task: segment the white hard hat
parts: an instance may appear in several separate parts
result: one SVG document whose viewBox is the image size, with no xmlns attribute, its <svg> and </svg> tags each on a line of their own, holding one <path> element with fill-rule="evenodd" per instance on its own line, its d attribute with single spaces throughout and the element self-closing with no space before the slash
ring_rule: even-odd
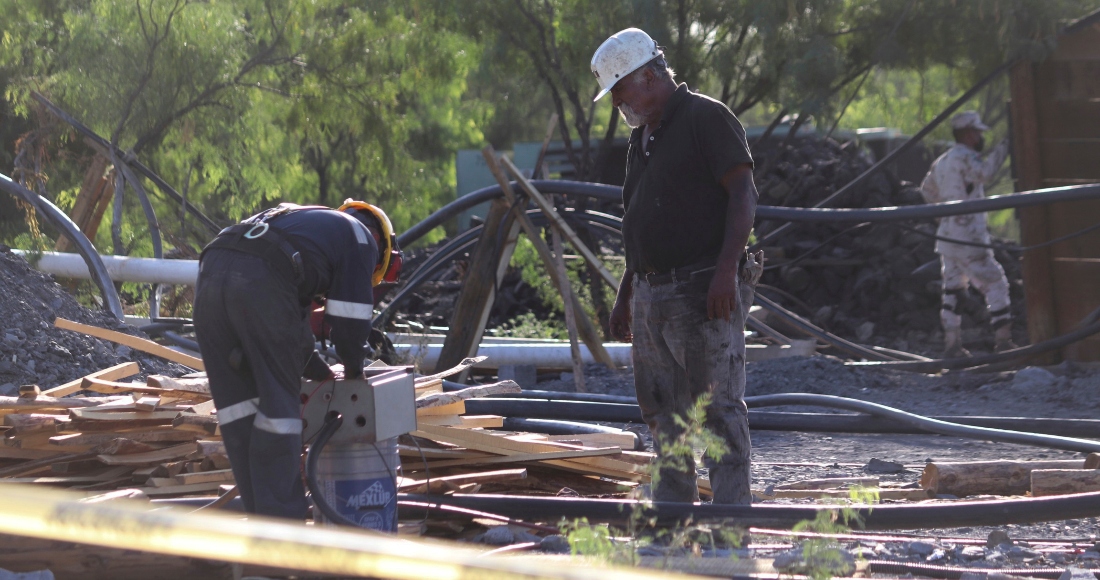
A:
<svg viewBox="0 0 1100 580">
<path fill-rule="evenodd" d="M 590 66 L 601 88 L 594 101 L 598 100 L 608 93 L 618 81 L 662 54 L 656 42 L 645 32 L 636 28 L 629 28 L 616 33 L 603 42 L 593 55 Z"/>
<path fill-rule="evenodd" d="M 952 129 L 959 130 L 969 128 L 973 128 L 982 131 L 987 131 L 991 129 L 981 121 L 979 113 L 975 111 L 965 111 L 954 116 L 951 121 Z"/>
</svg>

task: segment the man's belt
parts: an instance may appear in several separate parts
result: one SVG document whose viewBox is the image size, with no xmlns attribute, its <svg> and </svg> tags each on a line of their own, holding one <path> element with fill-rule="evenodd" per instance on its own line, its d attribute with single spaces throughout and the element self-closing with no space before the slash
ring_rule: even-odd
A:
<svg viewBox="0 0 1100 580">
<path fill-rule="evenodd" d="M 715 259 L 710 259 L 686 266 L 663 272 L 638 273 L 637 276 L 644 280 L 651 286 L 657 286 L 669 283 L 684 282 L 690 281 L 692 277 L 701 274 L 712 272 L 716 269 Z"/>
<path fill-rule="evenodd" d="M 258 223 L 243 223 L 228 227 L 222 230 L 217 237 L 204 248 L 203 255 L 210 249 L 221 248 L 252 254 L 262 258 L 282 273 L 297 286 L 304 280 L 304 271 L 301 255 L 282 234 L 265 222 Z"/>
</svg>

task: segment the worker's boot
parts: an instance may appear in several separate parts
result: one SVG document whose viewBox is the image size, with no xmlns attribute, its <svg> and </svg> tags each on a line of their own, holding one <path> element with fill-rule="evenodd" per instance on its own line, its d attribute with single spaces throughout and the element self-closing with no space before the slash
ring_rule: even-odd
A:
<svg viewBox="0 0 1100 580">
<path fill-rule="evenodd" d="M 962 346 L 961 328 L 956 327 L 951 329 L 945 329 L 945 340 L 944 359 L 970 357 L 970 352 Z"/>
<path fill-rule="evenodd" d="M 1018 346 L 1013 342 L 1011 333 L 1012 327 L 1011 322 L 1007 321 L 996 328 L 994 336 L 996 352 L 1001 352 L 1018 348 Z"/>
</svg>

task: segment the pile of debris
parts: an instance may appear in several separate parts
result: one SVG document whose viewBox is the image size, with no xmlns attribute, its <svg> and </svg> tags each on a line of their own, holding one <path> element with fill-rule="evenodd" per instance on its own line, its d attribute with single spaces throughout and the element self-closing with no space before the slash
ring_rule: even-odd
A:
<svg viewBox="0 0 1100 580">
<path fill-rule="evenodd" d="M 51 385 L 83 376 L 97 370 L 131 360 L 140 364 L 142 373 L 176 375 L 185 372 L 182 367 L 109 342 L 55 328 L 52 320 L 59 317 L 97 326 L 114 329 L 137 336 L 144 336 L 138 331 L 121 323 L 106 312 L 87 309 L 49 276 L 34 269 L 22 258 L 12 253 L 8 247 L 0 245 L 0 318 L 3 322 L 0 332 L 0 395 L 14 395 L 20 386 L 28 384 Z"/>
<path fill-rule="evenodd" d="M 938 256 L 934 252 L 935 219 L 893 224 L 860 225 L 800 224 L 764 251 L 768 261 L 762 282 L 790 295 L 764 288 L 762 292 L 814 321 L 818 325 L 852 340 L 932 355 L 941 348 L 939 336 L 940 280 Z M 762 205 L 809 207 L 819 203 L 872 166 L 873 160 L 853 142 L 841 143 L 807 136 L 785 146 L 774 139 L 755 152 L 765 167 L 774 167 L 759 182 Z M 900 180 L 889 170 L 878 173 L 833 202 L 829 206 L 862 208 L 924 204 L 918 184 Z M 994 252 L 1010 280 L 1016 325 L 1022 341 L 1025 330 L 1021 268 L 1017 256 L 1001 249 Z M 967 343 L 982 348 L 981 336 L 989 333 L 980 327 L 988 320 L 982 296 L 971 289 L 969 299 L 963 301 L 964 328 L 979 327 Z M 757 226 L 757 235 L 765 235 L 782 224 L 764 221 Z"/>
</svg>

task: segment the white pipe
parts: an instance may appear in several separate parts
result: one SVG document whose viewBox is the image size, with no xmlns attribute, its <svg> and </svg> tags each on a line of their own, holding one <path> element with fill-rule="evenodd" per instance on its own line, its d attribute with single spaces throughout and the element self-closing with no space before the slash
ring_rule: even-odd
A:
<svg viewBox="0 0 1100 580">
<path fill-rule="evenodd" d="M 198 273 L 198 260 L 176 260 L 100 255 L 112 281 L 182 285 L 195 285 Z M 36 269 L 57 276 L 71 278 L 91 278 L 86 264 L 79 254 L 70 253 L 48 252 L 37 253 L 17 249 L 12 251 L 28 260 Z M 36 255 L 41 257 L 35 260 Z"/>
<path fill-rule="evenodd" d="M 480 369 L 496 369 L 505 365 L 528 365 L 548 369 L 568 369 L 573 367 L 569 344 L 565 342 L 552 344 L 541 343 L 521 344 L 493 344 L 481 343 L 477 355 L 489 358 L 473 367 Z M 794 340 L 791 345 L 746 345 L 746 360 L 750 362 L 796 356 L 809 356 L 815 354 L 815 340 Z M 443 344 L 413 343 L 394 344 L 397 354 L 404 356 L 407 363 L 415 363 L 425 369 L 435 368 Z M 631 366 L 631 345 L 626 343 L 605 343 L 604 346 L 616 366 L 621 367 Z M 583 359 L 587 364 L 595 362 L 585 345 L 580 345 Z"/>
</svg>

